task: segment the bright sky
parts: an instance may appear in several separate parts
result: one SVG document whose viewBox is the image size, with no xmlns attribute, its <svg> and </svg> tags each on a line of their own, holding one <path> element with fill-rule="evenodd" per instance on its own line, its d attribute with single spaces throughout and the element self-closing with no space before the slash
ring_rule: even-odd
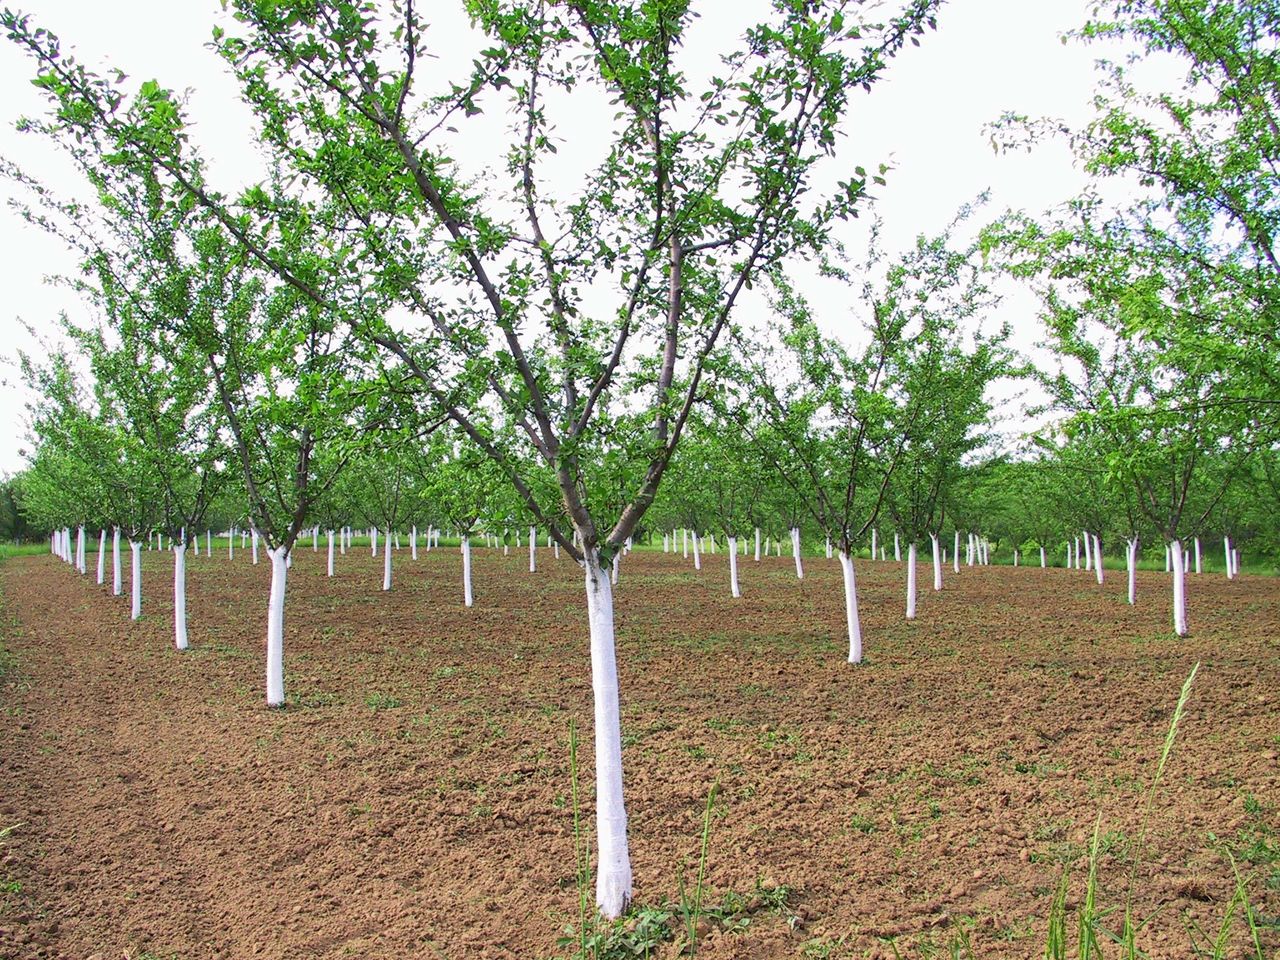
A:
<svg viewBox="0 0 1280 960">
<path fill-rule="evenodd" d="M 1005 111 L 1063 118 L 1075 126 L 1088 119 L 1097 50 L 1059 42 L 1062 32 L 1084 23 L 1091 2 L 1084 0 L 951 0 L 940 14 L 938 29 L 894 61 L 884 81 L 856 99 L 845 150 L 851 165 L 890 162 L 895 166 L 878 198 L 889 247 L 899 248 L 946 225 L 960 206 L 990 187 L 992 215 L 1010 206 L 1038 212 L 1070 196 L 1081 183 L 1064 148 L 1050 144 L 1031 154 L 995 156 L 982 127 Z M 78 57 L 96 68 L 109 64 L 123 69 L 135 83 L 152 77 L 169 87 L 192 90 L 189 114 L 215 183 L 228 188 L 253 179 L 256 159 L 247 134 L 248 115 L 218 60 L 203 47 L 219 14 L 217 3 L 204 0 L 39 0 L 35 21 L 57 33 Z M 74 261 L 58 242 L 6 210 L 0 212 L 0 247 L 6 251 L 0 274 L 0 474 L 22 468 L 26 397 L 14 364 L 17 350 L 40 354 L 38 335 L 51 335 L 59 312 L 82 310 L 73 294 L 45 282 L 48 276 L 74 271 Z M 13 130 L 18 117 L 41 113 L 41 103 L 30 83 L 31 65 L 13 46 L 0 44 L 0 154 L 68 193 L 75 181 L 63 160 L 36 141 Z M 1004 318 L 1016 325 L 1015 345 L 1030 350 L 1038 336 L 1029 300 L 1014 298 Z M 0 180 L 0 196 L 10 200 L 16 188 Z"/>
</svg>

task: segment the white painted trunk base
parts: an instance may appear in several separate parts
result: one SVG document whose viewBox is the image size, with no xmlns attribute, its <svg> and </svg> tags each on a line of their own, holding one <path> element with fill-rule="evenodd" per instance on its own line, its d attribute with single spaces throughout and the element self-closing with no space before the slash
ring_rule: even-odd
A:
<svg viewBox="0 0 1280 960">
<path fill-rule="evenodd" d="M 268 609 L 266 655 L 266 698 L 268 707 L 278 707 L 284 704 L 283 652 L 284 638 L 284 610 L 288 565 L 287 551 L 282 547 L 267 550 L 271 563 L 271 576 Z"/>
<path fill-rule="evenodd" d="M 793 527 L 791 530 L 792 547 L 797 579 L 803 579 L 804 575 L 801 554 L 800 532 L 798 528 Z"/>
<path fill-rule="evenodd" d="M 186 608 L 185 573 L 186 559 L 186 544 L 182 542 L 176 545 L 173 551 L 174 557 L 174 612 L 175 646 L 177 650 L 184 650 L 188 648 Z"/>
<path fill-rule="evenodd" d="M 1169 545 L 1172 558 L 1173 590 L 1173 613 L 1174 631 L 1179 636 L 1184 636 L 1188 633 L 1186 603 L 1185 572 L 1182 560 L 1182 546 L 1179 540 L 1173 540 Z"/>
<path fill-rule="evenodd" d="M 942 577 L 942 567 L 939 542 L 938 537 L 932 534 L 930 535 L 932 550 L 933 572 L 933 587 L 935 591 L 941 591 L 943 586 Z"/>
<path fill-rule="evenodd" d="M 627 837 L 627 820 L 623 791 L 619 695 L 614 637 L 613 597 L 609 579 L 601 565 L 596 550 L 587 550 L 584 562 L 586 595 L 589 621 L 593 695 L 596 781 L 597 839 L 598 845 L 596 901 L 601 914 L 610 919 L 619 917 L 625 910 L 632 897 L 632 880 Z"/>
<path fill-rule="evenodd" d="M 857 600 L 855 571 L 852 557 L 842 550 L 839 555 L 842 568 L 849 644 L 848 663 L 857 664 L 861 662 L 863 655 L 862 638 Z"/>
<path fill-rule="evenodd" d="M 741 597 L 738 574 L 738 565 L 737 540 L 735 536 L 728 537 L 730 571 L 731 589 L 732 597 L 737 598 Z"/>
<path fill-rule="evenodd" d="M 1126 560 L 1127 584 L 1127 598 L 1130 605 L 1136 605 L 1136 570 L 1137 554 L 1139 547 L 1139 540 L 1135 538 L 1127 541 Z"/>
<path fill-rule="evenodd" d="M 1101 548 L 1100 539 L 1097 535 L 1093 535 L 1093 558 L 1097 583 L 1101 586 L 1104 582 L 1104 567 Z"/>
<path fill-rule="evenodd" d="M 335 537 L 333 529 L 327 529 L 327 577 L 334 577 L 335 565 Z"/>
<path fill-rule="evenodd" d="M 130 540 L 131 558 L 131 619 L 136 620 L 141 618 L 141 542 Z"/>
<path fill-rule="evenodd" d="M 471 556 L 471 550 L 470 539 L 468 535 L 463 535 L 460 548 L 463 560 L 464 606 L 469 607 L 473 606 Z"/>
<path fill-rule="evenodd" d="M 536 528 L 531 526 L 529 530 L 528 546 L 529 552 L 529 572 L 532 573 L 536 572 Z"/>
<path fill-rule="evenodd" d="M 698 536 L 695 532 L 692 538 L 693 550 L 693 558 L 695 570 L 701 570 L 701 559 L 699 547 L 699 540 Z"/>
<path fill-rule="evenodd" d="M 384 562 L 382 591 L 390 591 L 392 584 L 392 565 L 391 532 L 388 528 L 385 539 L 383 554 Z"/>
<path fill-rule="evenodd" d="M 106 533 L 105 528 L 100 531 L 100 536 L 97 559 L 97 575 L 96 579 L 98 585 L 103 585 L 105 580 Z"/>
<path fill-rule="evenodd" d="M 122 569 L 120 544 L 121 540 L 119 527 L 114 527 L 112 537 L 112 567 L 113 583 L 112 590 L 113 596 L 120 596 L 122 592 Z"/>
<path fill-rule="evenodd" d="M 914 540 L 908 547 L 906 578 L 907 589 L 906 606 L 906 619 L 914 619 L 916 615 L 917 589 L 916 572 L 916 546 Z"/>
</svg>

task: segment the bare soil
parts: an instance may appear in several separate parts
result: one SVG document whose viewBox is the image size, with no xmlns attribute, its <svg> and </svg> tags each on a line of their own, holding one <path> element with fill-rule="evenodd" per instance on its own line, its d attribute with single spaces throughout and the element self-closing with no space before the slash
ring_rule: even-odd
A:
<svg viewBox="0 0 1280 960">
<path fill-rule="evenodd" d="M 617 615 L 627 794 L 637 901 L 654 904 L 677 897 L 680 870 L 692 881 L 708 790 L 719 783 L 710 829 L 708 903 L 736 891 L 745 903 L 732 924 L 704 924 L 699 957 L 874 957 L 927 956 L 966 929 L 980 959 L 1042 955 L 1046 916 L 1064 868 L 1072 869 L 1071 902 L 1081 897 L 1087 844 L 1099 823 L 1102 903 L 1122 906 L 1130 889 L 1151 957 L 1192 957 L 1192 925 L 1215 934 L 1235 887 L 1225 849 L 1239 858 L 1261 918 L 1264 951 L 1279 951 L 1280 581 L 1190 577 L 1191 638 L 1171 636 L 1167 577 L 1141 574 L 1137 608 L 1125 604 L 1123 578 L 1056 569 L 965 568 L 936 595 L 924 564 L 918 620 L 904 621 L 901 564 L 858 563 L 867 663 L 847 664 L 839 562 L 810 557 L 800 582 L 788 557 L 741 563 L 744 598 L 730 598 L 725 555 L 706 556 L 701 574 L 677 556 L 636 552 L 623 560 Z M 577 567 L 542 550 L 539 572 L 528 574 L 526 552 L 477 551 L 475 608 L 463 608 L 457 549 L 397 555 L 394 590 L 380 591 L 382 562 L 363 548 L 339 559 L 339 577 L 324 577 L 324 555 L 301 546 L 288 582 L 285 710 L 264 707 L 264 635 L 269 565 L 201 556 L 188 561 L 191 650 L 172 649 L 170 558 L 145 553 L 143 621 L 130 623 L 128 604 L 48 556 L 12 560 L 0 567 L 5 642 L 15 660 L 0 689 L 0 828 L 15 827 L 0 844 L 0 958 L 543 958 L 571 952 L 556 940 L 577 915 L 568 743 L 570 718 L 579 726 L 584 824 L 592 815 L 591 692 L 582 581 Z M 1182 682 L 1198 660 L 1202 665 L 1168 770 L 1143 835 L 1145 800 Z"/>
</svg>

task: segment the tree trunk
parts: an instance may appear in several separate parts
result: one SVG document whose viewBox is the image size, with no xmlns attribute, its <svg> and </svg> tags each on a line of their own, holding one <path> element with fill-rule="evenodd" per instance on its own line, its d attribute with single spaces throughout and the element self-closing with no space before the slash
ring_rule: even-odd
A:
<svg viewBox="0 0 1280 960">
<path fill-rule="evenodd" d="M 1083 537 L 1085 557 L 1085 564 L 1084 568 L 1087 572 L 1092 569 L 1092 565 L 1091 534 L 1087 531 L 1083 531 L 1082 537 Z"/>
<path fill-rule="evenodd" d="M 334 576 L 335 564 L 335 538 L 333 529 L 327 529 L 327 576 L 331 578 Z"/>
<path fill-rule="evenodd" d="M 693 557 L 695 570 L 701 570 L 701 558 L 699 546 L 699 538 L 695 530 L 692 538 L 693 552 Z"/>
<path fill-rule="evenodd" d="M 1187 622 L 1185 580 L 1185 573 L 1182 560 L 1182 546 L 1179 540 L 1175 539 L 1169 544 L 1172 561 L 1173 587 L 1173 617 L 1175 634 L 1179 636 L 1185 636 L 1188 631 Z"/>
<path fill-rule="evenodd" d="M 857 599 L 856 582 L 853 559 L 849 554 L 842 550 L 839 555 L 842 568 L 845 596 L 846 613 L 849 642 L 848 663 L 857 664 L 862 661 L 862 639 Z"/>
<path fill-rule="evenodd" d="M 86 573 L 87 568 L 86 563 L 86 544 L 85 529 L 82 524 L 77 531 L 76 565 L 78 572 L 82 575 Z"/>
<path fill-rule="evenodd" d="M 1104 581 L 1104 569 L 1100 539 L 1096 534 L 1093 537 L 1093 558 L 1095 569 L 1097 582 L 1100 586 Z"/>
<path fill-rule="evenodd" d="M 941 562 L 939 541 L 936 535 L 930 534 L 932 549 L 934 591 L 941 591 L 942 587 L 942 566 Z"/>
<path fill-rule="evenodd" d="M 461 537 L 461 550 L 463 561 L 464 606 L 469 607 L 473 606 L 471 548 L 469 535 L 465 534 Z"/>
<path fill-rule="evenodd" d="M 382 591 L 388 591 L 391 589 L 392 581 L 392 565 L 391 530 L 388 526 L 384 540 L 383 553 L 384 562 L 383 567 L 383 578 Z"/>
<path fill-rule="evenodd" d="M 529 573 L 536 572 L 536 529 L 532 525 L 529 529 Z"/>
<path fill-rule="evenodd" d="M 283 655 L 284 633 L 284 608 L 287 579 L 287 552 L 283 546 L 273 550 L 269 548 L 267 552 L 271 562 L 271 575 L 267 629 L 266 688 L 267 706 L 280 708 L 284 703 Z"/>
<path fill-rule="evenodd" d="M 619 694 L 614 639 L 613 589 L 593 547 L 584 552 L 585 584 L 589 622 L 594 710 L 598 860 L 596 900 L 601 914 L 610 919 L 618 918 L 625 910 L 632 896 L 632 881 L 627 839 L 627 821 L 623 793 Z"/>
<path fill-rule="evenodd" d="M 105 527 L 100 532 L 100 538 L 97 559 L 97 585 L 103 585 L 105 580 L 105 556 L 106 534 Z"/>
<path fill-rule="evenodd" d="M 371 556 L 375 558 L 377 557 L 378 542 L 378 533 L 377 528 L 371 528 L 370 532 L 371 550 Z"/>
<path fill-rule="evenodd" d="M 182 651 L 188 648 L 186 608 L 185 572 L 186 560 L 186 542 L 179 542 L 174 548 L 174 610 L 175 648 Z"/>
<path fill-rule="evenodd" d="M 954 534 L 953 553 L 953 572 L 957 574 L 960 572 L 960 534 L 957 528 Z"/>
<path fill-rule="evenodd" d="M 253 565 L 257 565 L 259 562 L 258 549 L 259 551 L 259 535 L 255 528 L 251 533 L 252 547 L 252 561 Z"/>
<path fill-rule="evenodd" d="M 874 527 L 871 532 L 872 534 L 870 552 L 870 560 L 875 561 L 877 557 L 877 531 Z"/>
<path fill-rule="evenodd" d="M 908 545 L 907 570 L 907 586 L 906 619 L 910 620 L 915 618 L 916 614 L 917 585 L 916 578 L 916 546 L 914 540 Z"/>
<path fill-rule="evenodd" d="M 1128 601 L 1131 606 L 1136 604 L 1136 565 L 1139 546 L 1139 539 L 1135 537 L 1127 542 L 1127 591 Z"/>
<path fill-rule="evenodd" d="M 416 561 L 418 560 L 417 534 L 417 526 L 412 524 L 410 534 L 411 560 Z"/>
<path fill-rule="evenodd" d="M 1039 547 L 1040 559 L 1040 564 L 1042 569 L 1047 568 L 1047 563 L 1045 550 L 1043 546 Z"/>
<path fill-rule="evenodd" d="M 738 575 L 737 550 L 737 539 L 733 536 L 728 537 L 731 590 L 732 597 L 737 598 L 741 596 L 740 592 Z"/>
<path fill-rule="evenodd" d="M 120 532 L 119 527 L 113 527 L 112 544 L 112 566 L 113 584 L 112 588 L 113 596 L 120 596 L 122 592 L 122 569 L 120 543 Z"/>
<path fill-rule="evenodd" d="M 794 526 L 791 530 L 792 547 L 797 579 L 803 579 L 804 575 L 801 556 L 800 529 Z"/>
<path fill-rule="evenodd" d="M 1194 549 L 1195 573 L 1198 575 L 1202 573 L 1201 541 L 1199 537 L 1194 537 Z"/>
<path fill-rule="evenodd" d="M 130 540 L 131 558 L 131 594 L 132 598 L 131 619 L 138 620 L 141 616 L 141 542 Z"/>
<path fill-rule="evenodd" d="M 761 558 L 761 532 L 759 527 L 755 527 L 754 532 L 755 549 L 754 556 L 754 562 L 759 562 Z"/>
<path fill-rule="evenodd" d="M 1228 580 L 1233 579 L 1233 561 L 1230 537 L 1225 535 L 1223 540 L 1226 565 L 1226 575 Z"/>
<path fill-rule="evenodd" d="M 895 562 L 901 562 L 900 545 L 899 534 L 895 531 L 894 536 L 894 556 Z"/>
</svg>

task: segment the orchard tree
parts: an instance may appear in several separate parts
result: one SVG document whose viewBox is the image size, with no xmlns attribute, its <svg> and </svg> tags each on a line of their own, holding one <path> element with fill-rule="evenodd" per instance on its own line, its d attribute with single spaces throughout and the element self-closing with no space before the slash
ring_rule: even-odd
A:
<svg viewBox="0 0 1280 960">
<path fill-rule="evenodd" d="M 119 88 L 60 55 L 57 41 L 14 13 L 3 18 L 13 40 L 33 56 L 60 135 L 104 147 L 117 164 L 148 170 L 175 204 L 196 204 L 296 298 L 291 309 L 349 325 L 416 375 L 426 407 L 442 409 L 497 466 L 536 518 L 584 568 L 592 657 L 597 771 L 598 905 L 608 917 L 620 914 L 631 896 L 609 565 L 651 506 L 698 394 L 706 360 L 750 287 L 795 254 L 821 249 L 834 223 L 860 204 L 868 178 L 860 172 L 829 189 L 823 160 L 831 160 L 851 95 L 877 81 L 891 56 L 932 23 L 935 0 L 909 0 L 886 24 L 863 23 L 845 3 L 776 4 L 759 23 L 716 23 L 698 36 L 696 13 L 685 2 L 640 6 L 611 2 L 469 4 L 471 31 L 450 45 L 476 51 L 471 70 L 451 76 L 452 58 L 430 57 L 435 25 L 412 2 L 390 8 L 339 0 L 231 3 L 239 27 L 216 40 L 258 116 L 264 142 L 297 190 L 323 193 L 342 227 L 341 241 L 295 248 L 275 229 L 281 201 L 262 188 L 232 199 L 208 184 L 184 131 L 181 106 L 169 92 L 151 86 L 125 110 Z M 611 453 L 633 460 L 634 488 L 621 510 L 608 510 L 588 484 L 601 421 L 620 416 L 648 425 Z M 458 162 L 458 148 L 492 117 L 513 117 L 505 168 L 481 177 Z M 513 457 L 480 427 L 481 414 L 494 408 L 515 428 L 527 455 Z M 553 498 L 541 498 L 521 467 L 537 461 L 557 479 Z M 340 267 L 368 278 L 375 304 L 349 285 L 330 283 Z M 729 52 L 713 62 L 703 54 L 713 35 L 733 37 Z M 379 298 L 386 296 L 407 313 L 407 322 L 389 323 Z M 556 151 L 561 136 L 573 139 L 573 157 Z M 564 515 L 573 538 L 554 518 Z"/>
</svg>

